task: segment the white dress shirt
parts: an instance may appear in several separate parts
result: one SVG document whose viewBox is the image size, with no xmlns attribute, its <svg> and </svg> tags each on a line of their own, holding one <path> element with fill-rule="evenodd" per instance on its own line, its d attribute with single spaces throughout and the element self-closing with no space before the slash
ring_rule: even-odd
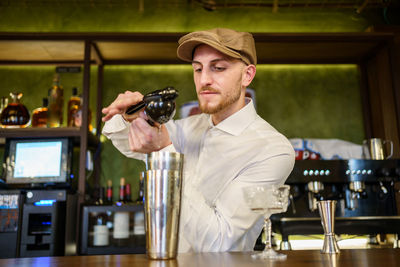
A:
<svg viewBox="0 0 400 267">
<path fill-rule="evenodd" d="M 242 188 L 250 185 L 263 184 L 283 184 L 294 167 L 294 151 L 289 141 L 256 113 L 251 100 L 247 99 L 247 105 L 215 126 L 213 125 L 210 115 L 204 114 L 195 115 L 181 120 L 169 121 L 166 126 L 173 144 L 163 149 L 184 154 L 183 187 L 181 205 L 179 252 L 252 251 L 262 228 L 263 220 L 260 216 L 249 209 L 243 197 Z M 110 138 L 114 145 L 126 156 L 144 160 L 146 155 L 130 151 L 128 141 L 129 123 L 123 120 L 122 116 L 116 115 L 104 125 L 103 134 Z"/>
</svg>

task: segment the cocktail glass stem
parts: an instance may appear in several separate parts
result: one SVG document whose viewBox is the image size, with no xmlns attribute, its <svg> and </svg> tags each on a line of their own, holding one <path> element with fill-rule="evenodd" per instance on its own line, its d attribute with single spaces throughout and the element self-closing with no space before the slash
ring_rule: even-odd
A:
<svg viewBox="0 0 400 267">
<path fill-rule="evenodd" d="M 265 242 L 265 246 L 264 251 L 266 251 L 272 249 L 271 235 L 272 235 L 271 225 L 271 221 L 269 217 L 269 216 L 264 219 L 264 224 Z"/>
<path fill-rule="evenodd" d="M 263 251 L 252 255 L 253 260 L 254 259 L 259 259 L 280 260 L 284 260 L 288 257 L 287 256 L 286 254 L 279 253 L 275 251 L 272 247 L 271 236 L 272 236 L 271 221 L 269 218 L 269 215 L 264 218 L 264 223 L 265 243 L 265 247 Z"/>
</svg>

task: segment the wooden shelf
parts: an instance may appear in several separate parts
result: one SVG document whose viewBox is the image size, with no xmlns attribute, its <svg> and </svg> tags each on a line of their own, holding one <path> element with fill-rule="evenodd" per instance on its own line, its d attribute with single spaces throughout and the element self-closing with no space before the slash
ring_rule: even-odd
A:
<svg viewBox="0 0 400 267">
<path fill-rule="evenodd" d="M 74 142 L 79 145 L 80 139 L 83 133 L 80 128 L 72 127 L 61 127 L 59 128 L 0 128 L 0 138 L 40 138 L 63 137 L 69 137 L 74 138 Z M 99 144 L 99 140 L 95 135 L 88 131 L 88 146 L 94 147 Z"/>
<path fill-rule="evenodd" d="M 8 33 L 0 32 L 0 64 L 49 64 L 61 62 L 75 64 L 83 64 L 84 58 L 84 46 L 88 41 L 93 49 L 89 59 L 91 64 L 113 65 L 128 64 L 179 64 L 186 63 L 176 57 L 176 52 L 179 38 L 186 33 Z M 385 45 L 393 39 L 393 33 L 364 32 L 366 33 L 254 33 L 258 60 L 258 64 L 322 63 L 358 63 L 374 54 L 376 50 Z"/>
<path fill-rule="evenodd" d="M 80 128 L 70 127 L 61 127 L 59 128 L 4 128 L 0 129 L 0 137 L 4 137 L 6 138 L 11 137 L 24 138 L 47 137 L 77 137 L 81 135 Z"/>
</svg>

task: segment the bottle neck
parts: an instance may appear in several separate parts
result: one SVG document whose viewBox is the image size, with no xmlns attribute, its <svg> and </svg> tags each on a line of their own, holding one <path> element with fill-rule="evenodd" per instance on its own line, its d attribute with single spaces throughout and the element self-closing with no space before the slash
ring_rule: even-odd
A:
<svg viewBox="0 0 400 267">
<path fill-rule="evenodd" d="M 22 93 L 10 93 L 11 98 L 12 102 L 10 103 L 18 103 L 16 104 L 20 103 L 20 98 L 22 97 Z"/>
<path fill-rule="evenodd" d="M 120 202 L 124 202 L 126 200 L 125 193 L 125 185 L 120 185 L 119 196 L 119 200 Z"/>
<path fill-rule="evenodd" d="M 47 98 L 43 98 L 42 102 L 42 106 L 43 108 L 47 108 L 48 106 L 48 99 Z"/>
<path fill-rule="evenodd" d="M 112 187 L 110 186 L 108 186 L 106 192 L 106 197 L 108 202 L 111 203 L 113 198 L 113 196 Z"/>
</svg>

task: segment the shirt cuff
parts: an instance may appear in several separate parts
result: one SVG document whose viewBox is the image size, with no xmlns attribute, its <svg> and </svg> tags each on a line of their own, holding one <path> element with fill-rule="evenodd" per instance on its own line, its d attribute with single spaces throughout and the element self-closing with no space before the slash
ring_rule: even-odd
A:
<svg viewBox="0 0 400 267">
<path fill-rule="evenodd" d="M 107 136 L 109 134 L 110 134 L 124 130 L 128 127 L 129 127 L 130 123 L 123 118 L 120 114 L 115 114 L 110 120 L 106 122 L 102 130 L 102 133 Z"/>
<path fill-rule="evenodd" d="M 165 147 L 160 150 L 162 152 L 176 152 L 176 150 L 173 144 L 171 142 L 171 144 Z"/>
</svg>

